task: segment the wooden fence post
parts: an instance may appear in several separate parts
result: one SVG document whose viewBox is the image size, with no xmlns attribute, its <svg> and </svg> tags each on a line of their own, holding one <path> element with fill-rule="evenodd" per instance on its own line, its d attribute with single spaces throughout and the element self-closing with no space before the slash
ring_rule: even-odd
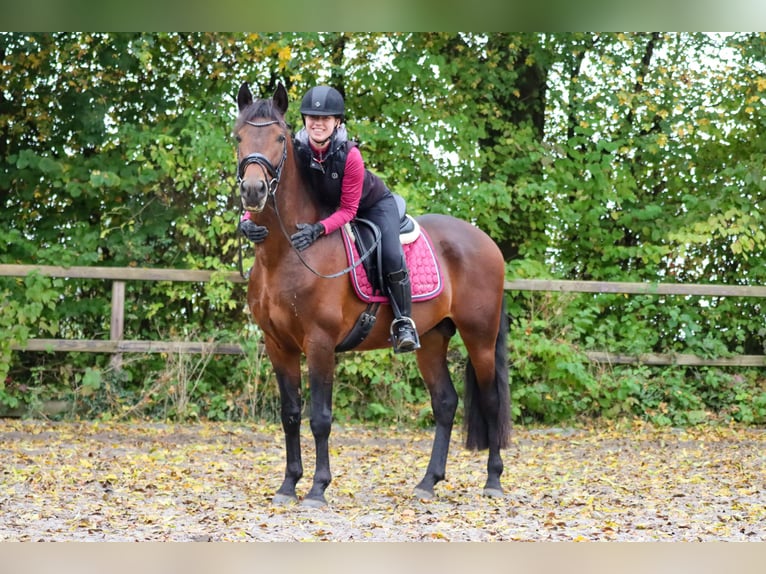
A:
<svg viewBox="0 0 766 574">
<path fill-rule="evenodd" d="M 112 288 L 110 339 L 114 341 L 122 340 L 124 335 L 124 313 L 125 291 L 125 281 L 113 281 Z M 122 369 L 122 353 L 118 352 L 113 355 L 111 362 L 112 367 L 116 370 Z"/>
</svg>

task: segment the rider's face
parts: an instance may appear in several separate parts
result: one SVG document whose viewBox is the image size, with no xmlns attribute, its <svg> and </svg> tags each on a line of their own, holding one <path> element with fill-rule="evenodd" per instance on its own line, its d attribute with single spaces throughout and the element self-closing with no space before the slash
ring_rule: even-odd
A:
<svg viewBox="0 0 766 574">
<path fill-rule="evenodd" d="M 321 149 L 329 145 L 329 140 L 334 130 L 340 123 L 338 118 L 334 116 L 317 116 L 305 115 L 305 124 L 307 132 L 312 144 Z"/>
</svg>

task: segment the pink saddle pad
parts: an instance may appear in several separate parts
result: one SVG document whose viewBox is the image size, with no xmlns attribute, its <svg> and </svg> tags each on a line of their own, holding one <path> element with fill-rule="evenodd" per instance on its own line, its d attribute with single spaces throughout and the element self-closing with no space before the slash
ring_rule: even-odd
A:
<svg viewBox="0 0 766 574">
<path fill-rule="evenodd" d="M 402 245 L 410 277 L 413 301 L 424 301 L 437 297 L 443 289 L 443 283 L 440 267 L 430 239 L 425 229 L 421 228 L 421 233 L 415 241 Z M 359 264 L 349 274 L 352 285 L 358 297 L 365 302 L 388 302 L 388 298 L 379 291 L 373 292 L 372 286 L 367 275 L 363 264 Z M 357 247 L 344 226 L 341 230 L 349 265 L 358 262 L 360 257 Z"/>
</svg>

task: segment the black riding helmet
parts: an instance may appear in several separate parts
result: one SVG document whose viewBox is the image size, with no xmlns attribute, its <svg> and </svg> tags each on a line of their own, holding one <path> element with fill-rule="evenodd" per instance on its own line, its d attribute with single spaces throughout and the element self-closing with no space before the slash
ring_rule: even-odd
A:
<svg viewBox="0 0 766 574">
<path fill-rule="evenodd" d="M 329 86 L 321 85 L 312 88 L 305 94 L 301 103 L 300 112 L 302 115 L 319 116 L 336 116 L 343 119 L 345 109 L 342 95 L 335 89 Z"/>
</svg>

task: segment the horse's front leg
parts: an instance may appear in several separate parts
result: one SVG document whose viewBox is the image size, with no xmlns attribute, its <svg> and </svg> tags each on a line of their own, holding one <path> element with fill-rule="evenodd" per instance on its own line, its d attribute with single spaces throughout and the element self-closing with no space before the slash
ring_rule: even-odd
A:
<svg viewBox="0 0 766 574">
<path fill-rule="evenodd" d="M 330 469 L 329 452 L 329 438 L 332 421 L 332 394 L 335 363 L 334 352 L 332 348 L 322 348 L 307 352 L 307 361 L 311 403 L 310 426 L 315 441 L 316 457 L 316 465 L 312 487 L 303 502 L 307 506 L 323 506 L 327 504 L 324 493 L 332 478 Z"/>
<path fill-rule="evenodd" d="M 302 478 L 303 472 L 300 439 L 301 414 L 302 408 L 300 365 L 300 355 L 286 356 L 275 352 L 270 355 L 275 371 L 278 383 L 281 401 L 281 420 L 285 438 L 286 458 L 285 476 L 281 486 L 273 498 L 273 502 L 277 504 L 285 504 L 297 501 L 296 488 L 297 482 Z"/>
</svg>

